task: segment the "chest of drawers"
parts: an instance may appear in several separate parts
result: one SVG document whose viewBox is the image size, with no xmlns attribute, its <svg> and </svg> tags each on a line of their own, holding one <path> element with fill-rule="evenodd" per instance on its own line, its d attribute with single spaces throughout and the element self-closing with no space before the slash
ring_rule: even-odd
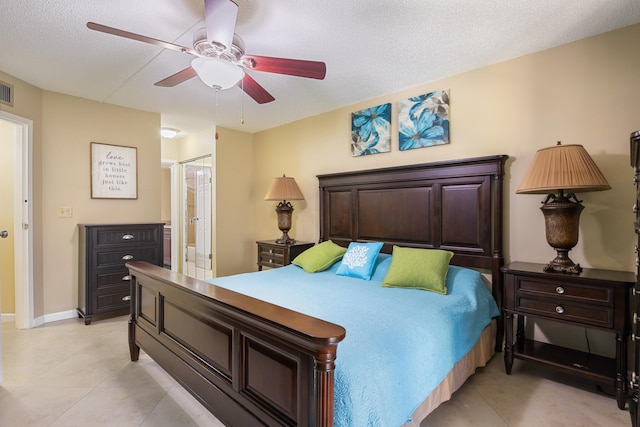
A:
<svg viewBox="0 0 640 427">
<path fill-rule="evenodd" d="M 584 269 L 580 275 L 571 275 L 543 272 L 543 264 L 515 262 L 503 267 L 505 281 L 504 300 L 505 330 L 505 344 L 504 353 L 506 372 L 511 373 L 514 358 L 544 365 L 568 373 L 586 378 L 600 384 L 614 386 L 616 390 L 618 405 L 622 410 L 626 406 L 627 344 L 631 328 L 629 304 L 631 291 L 636 276 L 630 272 L 590 269 Z M 552 344 L 540 342 L 525 337 L 525 320 L 528 316 L 588 328 L 603 330 L 617 334 L 615 358 L 609 358 Z M 516 335 L 514 342 L 514 317 L 518 319 Z"/>
<path fill-rule="evenodd" d="M 78 290 L 78 316 L 83 317 L 86 325 L 90 324 L 94 316 L 125 314 L 129 309 L 130 279 L 125 263 L 132 261 L 144 261 L 161 266 L 163 265 L 163 223 L 148 223 L 146 224 L 115 224 L 101 225 L 79 224 L 79 267 Z"/>
</svg>

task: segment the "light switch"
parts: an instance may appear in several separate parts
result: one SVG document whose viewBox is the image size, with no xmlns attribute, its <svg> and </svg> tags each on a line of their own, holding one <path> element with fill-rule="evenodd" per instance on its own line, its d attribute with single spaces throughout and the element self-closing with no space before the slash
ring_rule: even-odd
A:
<svg viewBox="0 0 640 427">
<path fill-rule="evenodd" d="M 71 218 L 72 216 L 72 208 L 70 207 L 61 207 L 59 208 L 58 217 L 67 218 Z"/>
</svg>

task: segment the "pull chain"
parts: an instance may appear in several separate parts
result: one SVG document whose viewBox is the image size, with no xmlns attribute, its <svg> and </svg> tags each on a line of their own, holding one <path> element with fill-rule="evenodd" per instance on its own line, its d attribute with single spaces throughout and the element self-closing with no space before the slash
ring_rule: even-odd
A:
<svg viewBox="0 0 640 427">
<path fill-rule="evenodd" d="M 244 101 L 245 97 L 244 86 L 244 76 L 241 82 L 242 95 L 241 102 L 241 123 L 243 126 L 245 122 L 244 117 Z"/>
</svg>

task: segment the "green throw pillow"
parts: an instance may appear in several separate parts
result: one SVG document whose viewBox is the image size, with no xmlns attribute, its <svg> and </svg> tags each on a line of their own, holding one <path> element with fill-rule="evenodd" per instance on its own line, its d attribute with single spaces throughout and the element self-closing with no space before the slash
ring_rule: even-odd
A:
<svg viewBox="0 0 640 427">
<path fill-rule="evenodd" d="M 308 273 L 312 273 L 322 271 L 327 269 L 342 258 L 347 249 L 334 243 L 330 240 L 318 244 L 304 251 L 293 260 L 292 263 L 301 267 Z"/>
<path fill-rule="evenodd" d="M 382 287 L 394 287 L 421 289 L 447 295 L 446 282 L 446 276 L 448 271 L 449 263 L 454 253 L 445 250 L 429 249 L 406 248 L 395 246 L 394 245 L 391 264 L 387 273 L 382 283 Z"/>
</svg>

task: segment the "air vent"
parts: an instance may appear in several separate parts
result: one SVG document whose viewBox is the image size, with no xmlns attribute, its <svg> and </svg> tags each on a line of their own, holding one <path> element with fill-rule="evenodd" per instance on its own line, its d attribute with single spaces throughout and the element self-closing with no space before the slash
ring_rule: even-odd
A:
<svg viewBox="0 0 640 427">
<path fill-rule="evenodd" d="M 13 86 L 8 84 L 1 81 L 0 82 L 0 102 L 1 104 L 5 104 L 11 107 L 13 107 Z"/>
</svg>

